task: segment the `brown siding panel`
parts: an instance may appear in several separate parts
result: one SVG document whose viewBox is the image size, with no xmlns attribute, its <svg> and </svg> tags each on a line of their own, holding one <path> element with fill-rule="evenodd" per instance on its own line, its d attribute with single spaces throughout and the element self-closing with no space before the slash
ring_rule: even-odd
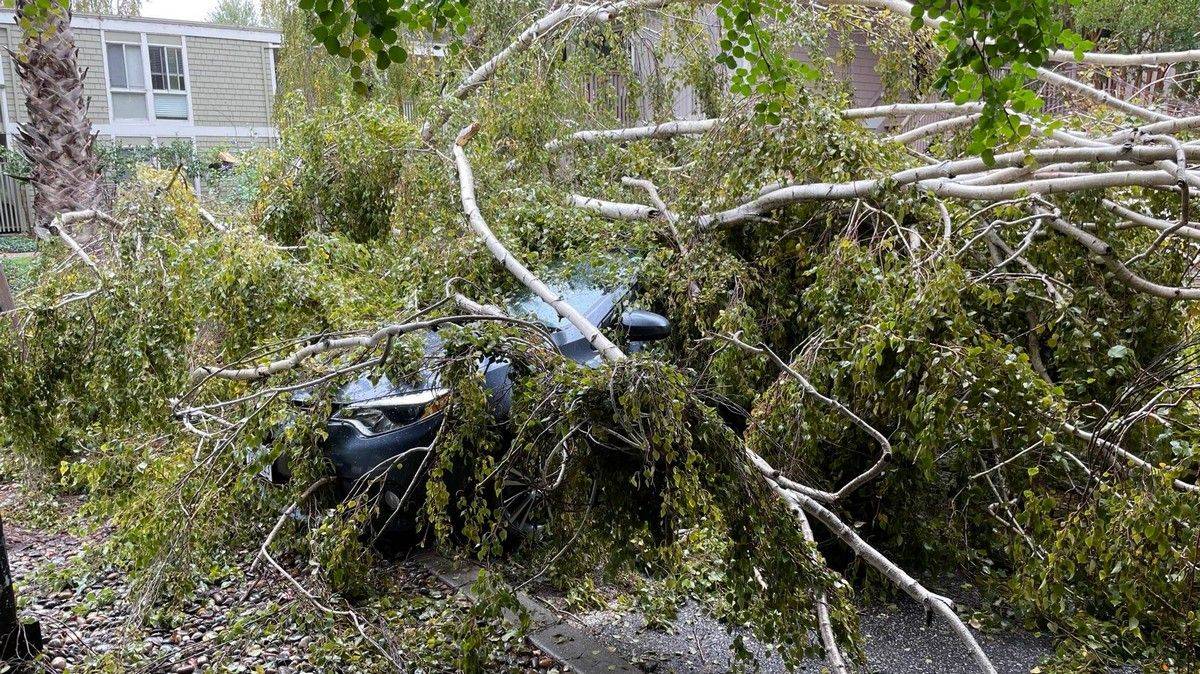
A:
<svg viewBox="0 0 1200 674">
<path fill-rule="evenodd" d="M 849 65 L 834 65 L 833 74 L 840 79 L 849 81 L 853 89 L 853 98 L 855 105 L 864 106 L 876 103 L 882 96 L 882 82 L 875 69 L 878 61 L 867 45 L 867 38 L 862 32 L 855 32 L 852 37 L 855 48 L 854 58 Z M 650 46 L 661 32 L 661 18 L 655 17 L 648 22 L 646 29 L 635 35 L 632 42 L 633 68 L 635 75 L 644 81 L 650 81 L 659 70 L 669 70 L 678 65 L 675 58 L 668 55 L 663 63 L 656 63 Z M 709 113 L 703 110 L 692 88 L 684 86 L 673 93 L 672 114 L 673 118 L 689 118 L 702 117 Z M 714 54 L 719 51 L 719 43 L 722 32 L 719 19 L 711 7 L 707 6 L 694 12 L 693 19 L 705 28 Z M 637 107 L 637 114 L 645 122 L 653 116 L 648 101 L 643 98 Z M 791 55 L 802 61 L 808 61 L 809 57 L 805 50 L 798 47 L 791 50 Z M 828 53 L 833 54 L 838 49 L 838 36 L 831 35 Z"/>
</svg>

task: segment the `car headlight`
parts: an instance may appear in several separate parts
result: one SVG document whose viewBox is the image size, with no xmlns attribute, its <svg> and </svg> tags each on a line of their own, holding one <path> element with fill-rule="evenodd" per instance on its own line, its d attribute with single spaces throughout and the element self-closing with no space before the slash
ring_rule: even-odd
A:
<svg viewBox="0 0 1200 674">
<path fill-rule="evenodd" d="M 443 410 L 449 402 L 448 389 L 431 389 L 412 393 L 369 400 L 348 405 L 338 412 L 337 418 L 349 421 L 365 434 L 376 435 L 399 429 L 427 418 Z"/>
</svg>

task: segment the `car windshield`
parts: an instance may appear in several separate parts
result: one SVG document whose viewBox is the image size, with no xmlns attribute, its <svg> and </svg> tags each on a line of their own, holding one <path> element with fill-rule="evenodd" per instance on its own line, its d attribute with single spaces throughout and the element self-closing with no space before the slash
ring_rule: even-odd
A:
<svg viewBox="0 0 1200 674">
<path fill-rule="evenodd" d="M 562 265 L 552 266 L 543 280 L 553 291 L 561 295 L 566 302 L 582 313 L 586 313 L 606 295 L 627 286 L 633 274 L 626 259 L 613 259 L 600 264 L 577 265 L 568 269 Z M 552 330 L 566 328 L 567 322 L 559 317 L 553 308 L 527 289 L 523 289 L 507 301 L 506 307 L 510 315 L 529 317 Z"/>
</svg>

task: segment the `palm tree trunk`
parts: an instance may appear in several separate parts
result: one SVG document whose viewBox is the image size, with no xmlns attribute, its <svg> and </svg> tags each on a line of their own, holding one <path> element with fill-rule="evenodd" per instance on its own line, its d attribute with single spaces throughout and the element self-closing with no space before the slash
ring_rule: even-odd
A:
<svg viewBox="0 0 1200 674">
<path fill-rule="evenodd" d="M 87 113 L 88 104 L 83 85 L 84 73 L 79 70 L 76 48 L 70 23 L 71 15 L 68 0 L 50 0 L 48 7 L 32 0 L 16 0 L 17 24 L 24 29 L 24 38 L 18 52 L 11 55 L 25 95 L 29 121 L 20 126 L 20 143 L 32 166 L 32 180 L 35 187 L 34 210 L 39 224 L 45 224 L 60 212 L 95 208 L 98 191 L 98 163 L 93 150 L 94 135 Z"/>
</svg>

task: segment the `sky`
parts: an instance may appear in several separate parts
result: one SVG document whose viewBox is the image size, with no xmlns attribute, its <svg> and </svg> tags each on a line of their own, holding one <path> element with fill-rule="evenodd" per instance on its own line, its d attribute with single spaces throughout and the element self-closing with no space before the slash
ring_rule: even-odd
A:
<svg viewBox="0 0 1200 674">
<path fill-rule="evenodd" d="M 218 0 L 143 0 L 141 15 L 147 17 L 163 18 L 196 21 L 203 21 L 211 10 L 217 5 Z"/>
</svg>

